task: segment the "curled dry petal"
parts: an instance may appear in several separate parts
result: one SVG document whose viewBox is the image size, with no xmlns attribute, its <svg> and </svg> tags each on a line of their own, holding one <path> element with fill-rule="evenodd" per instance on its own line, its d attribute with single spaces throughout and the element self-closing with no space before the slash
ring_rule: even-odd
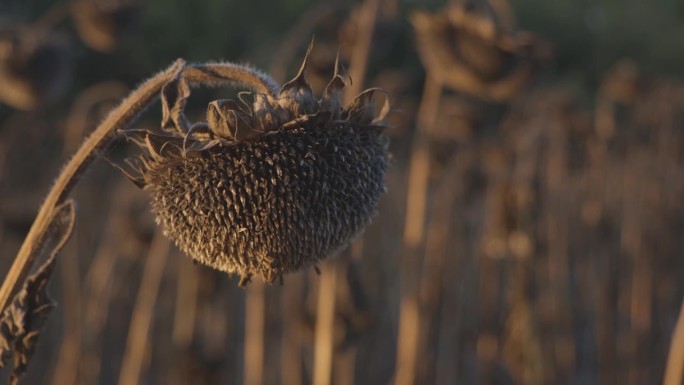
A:
<svg viewBox="0 0 684 385">
<path fill-rule="evenodd" d="M 178 75 L 164 86 L 161 93 L 162 111 L 162 117 L 161 128 L 166 131 L 177 132 L 182 134 L 188 131 L 190 124 L 184 114 L 185 105 L 190 94 L 190 90 L 188 84 L 182 77 L 182 68 Z"/>
<path fill-rule="evenodd" d="M 220 138 L 229 139 L 236 141 L 241 141 L 259 136 L 262 132 L 253 129 L 252 115 L 241 110 L 235 101 L 231 100 L 217 100 L 209 104 L 207 112 L 207 121 L 209 128 L 213 134 Z"/>
</svg>

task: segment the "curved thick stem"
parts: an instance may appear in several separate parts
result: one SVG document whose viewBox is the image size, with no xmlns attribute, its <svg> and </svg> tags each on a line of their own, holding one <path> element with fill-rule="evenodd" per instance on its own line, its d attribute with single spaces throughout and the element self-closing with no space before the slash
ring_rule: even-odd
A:
<svg viewBox="0 0 684 385">
<path fill-rule="evenodd" d="M 179 59 L 167 69 L 148 80 L 126 98 L 119 106 L 115 108 L 86 140 L 64 167 L 42 205 L 11 267 L 0 288 L 0 311 L 4 311 L 8 304 L 10 299 L 25 279 L 33 264 L 35 257 L 35 252 L 41 238 L 49 226 L 49 221 L 56 206 L 63 202 L 81 175 L 92 163 L 96 159 L 98 154 L 106 152 L 116 138 L 117 131 L 128 126 L 157 98 L 163 85 L 175 77 L 183 70 L 185 63 Z"/>
<path fill-rule="evenodd" d="M 106 153 L 117 138 L 117 131 L 127 129 L 159 96 L 164 85 L 180 76 L 191 86 L 221 87 L 242 84 L 249 86 L 259 93 L 276 95 L 281 89 L 271 77 L 248 67 L 232 63 L 212 63 L 196 64 L 186 67 L 185 60 L 179 59 L 167 69 L 150 78 L 129 95 L 120 105 L 115 108 L 84 142 L 62 170 L 42 205 L 0 289 L 0 311 L 4 311 L 13 295 L 25 279 L 33 264 L 37 247 L 41 238 L 47 229 L 55 207 L 64 201 L 81 175 L 99 155 Z"/>
</svg>

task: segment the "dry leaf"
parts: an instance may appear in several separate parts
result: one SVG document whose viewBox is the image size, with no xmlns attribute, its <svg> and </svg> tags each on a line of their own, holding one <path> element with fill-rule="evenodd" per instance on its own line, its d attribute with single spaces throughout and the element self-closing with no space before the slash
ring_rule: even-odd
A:
<svg viewBox="0 0 684 385">
<path fill-rule="evenodd" d="M 56 208 L 48 229 L 42 237 L 36 250 L 36 259 L 46 259 L 34 274 L 29 277 L 0 318 L 0 367 L 4 367 L 13 356 L 14 368 L 10 378 L 10 384 L 18 383 L 19 378 L 26 370 L 27 365 L 32 355 L 42 328 L 56 303 L 48 296 L 47 285 L 54 269 L 57 254 L 68 240 L 72 232 L 75 219 L 75 203 L 71 199 Z"/>
</svg>

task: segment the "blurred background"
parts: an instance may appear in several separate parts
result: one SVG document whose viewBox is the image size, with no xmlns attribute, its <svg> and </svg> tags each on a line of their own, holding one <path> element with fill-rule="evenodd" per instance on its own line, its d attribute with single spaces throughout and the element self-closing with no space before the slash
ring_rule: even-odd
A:
<svg viewBox="0 0 684 385">
<path fill-rule="evenodd" d="M 85 136 L 119 100 L 143 80 L 181 56 L 189 61 L 226 60 L 251 63 L 282 82 L 293 76 L 313 35 L 316 43 L 306 77 L 318 93 L 331 77 L 337 51 L 353 81 L 353 92 L 375 85 L 389 91 L 395 109 L 390 128 L 392 161 L 377 218 L 348 250 L 310 270 L 287 275 L 282 286 L 254 282 L 242 290 L 234 277 L 194 264 L 161 236 L 148 210 L 148 197 L 105 161 L 98 162 L 75 189 L 78 222 L 71 240 L 61 254 L 49 291 L 60 304 L 49 319 L 23 381 L 27 384 L 612 384 L 682 384 L 684 342 L 674 338 L 684 295 L 684 3 L 678 0 L 638 1 L 514 0 L 426 1 L 369 0 L 362 2 L 171 0 L 76 0 L 70 1 L 0 0 L 0 271 L 7 271 L 54 177 Z M 231 89 L 194 92 L 190 107 L 201 120 L 207 102 L 236 95 Z M 154 107 L 135 127 L 159 128 L 160 108 Z M 137 149 L 122 144 L 114 149 L 114 158 L 137 154 Z"/>
</svg>

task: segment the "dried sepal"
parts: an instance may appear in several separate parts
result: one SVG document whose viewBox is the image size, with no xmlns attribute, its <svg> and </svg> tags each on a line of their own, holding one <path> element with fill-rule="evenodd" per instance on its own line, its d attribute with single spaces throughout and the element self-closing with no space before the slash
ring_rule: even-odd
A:
<svg viewBox="0 0 684 385">
<path fill-rule="evenodd" d="M 239 101 L 217 100 L 208 104 L 205 122 L 197 123 L 184 133 L 172 132 L 170 136 L 133 133 L 147 153 L 139 158 L 139 171 L 145 187 L 152 195 L 152 210 L 167 236 L 196 261 L 241 277 L 240 283 L 244 285 L 255 275 L 271 283 L 285 274 L 311 265 L 342 248 L 361 232 L 374 214 L 379 197 L 385 191 L 384 174 L 387 162 L 387 139 L 384 133 L 386 115 L 389 111 L 388 99 L 378 103 L 377 95 L 385 92 L 376 88 L 365 91 L 343 109 L 342 99 L 345 82 L 339 65 L 319 102 L 304 77 L 310 52 L 310 48 L 297 75 L 281 88 L 267 83 L 268 76 L 254 77 L 258 72 L 251 70 L 236 77 L 251 82 L 253 101 L 243 92 L 238 94 Z M 199 65 L 186 67 L 182 75 L 190 86 L 203 85 L 229 84 L 224 77 L 240 68 L 223 62 L 219 71 Z"/>
<path fill-rule="evenodd" d="M 182 77 L 182 69 L 176 77 L 163 86 L 161 94 L 162 110 L 162 119 L 161 126 L 162 130 L 169 132 L 177 132 L 182 134 L 189 131 L 190 123 L 184 114 L 185 105 L 190 94 L 190 90 L 188 84 Z"/>
<path fill-rule="evenodd" d="M 289 111 L 291 115 L 289 118 L 294 118 L 299 116 L 316 112 L 319 106 L 311 88 L 305 77 L 305 72 L 310 55 L 313 48 L 313 39 L 308 48 L 304 59 L 297 75 L 283 86 L 278 96 L 278 104 L 284 111 Z"/>
<path fill-rule="evenodd" d="M 14 297 L 0 318 L 0 367 L 7 365 L 10 358 L 13 358 L 13 369 L 9 383 L 16 384 L 19 378 L 25 371 L 34 350 L 42 329 L 49 315 L 56 304 L 49 296 L 47 292 L 47 285 L 50 279 L 56 263 L 56 256 L 68 240 L 72 232 L 75 221 L 75 203 L 70 200 L 56 208 L 49 225 L 48 230 L 40 240 L 36 258 L 41 257 L 45 260 L 38 270 L 27 279 L 22 288 Z"/>
<path fill-rule="evenodd" d="M 319 103 L 322 111 L 330 111 L 332 120 L 338 120 L 341 114 L 343 95 L 343 90 L 345 86 L 345 82 L 341 72 L 340 55 L 338 51 L 335 63 L 335 71 L 332 79 L 326 86 L 324 90 L 323 95 Z"/>
<path fill-rule="evenodd" d="M 182 150 L 184 142 L 184 138 L 170 135 L 162 135 L 153 133 L 146 130 L 140 130 L 133 129 L 122 131 L 121 132 L 127 139 L 132 141 L 139 146 L 145 148 L 153 158 L 158 160 L 163 158 L 172 154 L 178 154 Z"/>
<path fill-rule="evenodd" d="M 257 93 L 254 98 L 253 111 L 255 126 L 254 128 L 259 131 L 267 132 L 277 128 L 282 124 L 289 120 L 290 116 L 289 112 L 281 108 L 280 107 L 276 98 L 268 94 Z"/>
<path fill-rule="evenodd" d="M 208 126 L 211 132 L 218 137 L 235 141 L 240 141 L 256 137 L 264 132 L 253 129 L 254 125 L 253 119 L 251 114 L 242 110 L 234 100 L 217 100 L 210 103 L 207 110 L 207 120 Z"/>
<path fill-rule="evenodd" d="M 370 124 L 377 119 L 380 121 L 384 120 L 389 111 L 389 107 L 386 95 L 386 91 L 378 88 L 372 88 L 364 91 L 355 97 L 353 101 L 345 108 L 342 114 L 342 118 L 348 120 L 356 122 L 360 124 Z M 379 117 L 377 110 L 377 105 L 374 97 L 377 93 L 381 93 L 385 95 L 385 104 L 382 109 L 383 115 Z"/>
</svg>

